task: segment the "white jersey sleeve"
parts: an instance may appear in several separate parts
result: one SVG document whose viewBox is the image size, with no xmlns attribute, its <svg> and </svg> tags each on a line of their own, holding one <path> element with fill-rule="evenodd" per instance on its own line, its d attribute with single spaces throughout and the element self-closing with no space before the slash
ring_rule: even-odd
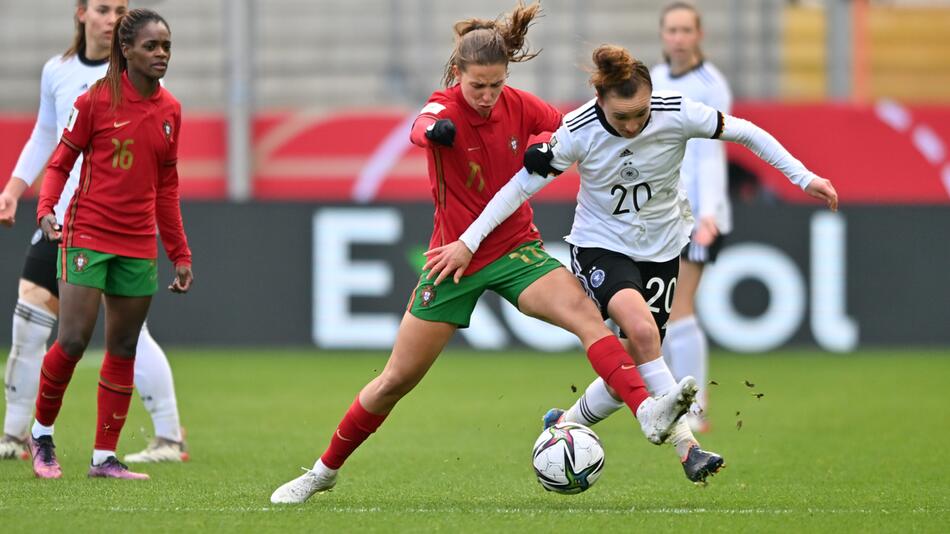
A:
<svg viewBox="0 0 950 534">
<path fill-rule="evenodd" d="M 724 126 L 720 136 L 722 140 L 734 142 L 744 145 L 760 158 L 779 170 L 794 184 L 805 190 L 816 175 L 807 169 L 800 161 L 795 158 L 770 134 L 761 128 L 746 120 L 731 116 L 725 116 Z"/>
<path fill-rule="evenodd" d="M 551 138 L 550 143 L 553 156 L 551 162 L 551 166 L 561 171 L 565 171 L 582 158 L 582 154 L 579 153 L 581 148 L 573 136 L 569 122 L 570 115 L 564 119 L 561 125 Z"/>
<path fill-rule="evenodd" d="M 60 133 L 57 129 L 57 119 L 55 95 L 52 88 L 52 60 L 44 65 L 41 76 L 41 86 L 39 110 L 36 122 L 30 137 L 21 152 L 12 175 L 24 181 L 28 185 L 32 185 L 42 172 L 58 143 Z"/>
<path fill-rule="evenodd" d="M 478 217 L 459 238 L 473 254 L 477 251 L 481 243 L 488 235 L 492 231 L 509 217 L 527 200 L 551 181 L 551 177 L 544 177 L 531 173 L 523 168 L 511 178 L 512 179 L 495 194 Z"/>
<path fill-rule="evenodd" d="M 714 139 L 718 138 L 722 131 L 723 123 L 723 114 L 714 108 L 705 104 L 698 102 L 687 97 L 683 97 L 682 102 L 682 124 L 684 136 L 688 139 L 700 138 L 701 139 Z"/>
</svg>

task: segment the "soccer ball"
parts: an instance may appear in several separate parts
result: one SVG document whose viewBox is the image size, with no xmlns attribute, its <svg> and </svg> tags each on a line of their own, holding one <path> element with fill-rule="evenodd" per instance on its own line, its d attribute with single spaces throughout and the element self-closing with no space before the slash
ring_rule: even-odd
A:
<svg viewBox="0 0 950 534">
<path fill-rule="evenodd" d="M 535 442 L 533 450 L 533 466 L 539 482 L 546 490 L 564 494 L 576 494 L 589 489 L 599 478 L 604 466 L 605 455 L 600 439 L 590 428 L 576 423 L 563 422 L 545 429 Z"/>
</svg>

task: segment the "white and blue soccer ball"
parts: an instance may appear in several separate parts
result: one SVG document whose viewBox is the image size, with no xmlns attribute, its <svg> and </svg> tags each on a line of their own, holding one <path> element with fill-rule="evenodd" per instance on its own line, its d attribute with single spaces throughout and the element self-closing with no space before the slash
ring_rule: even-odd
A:
<svg viewBox="0 0 950 534">
<path fill-rule="evenodd" d="M 535 442 L 533 450 L 533 466 L 539 482 L 546 490 L 564 494 L 576 494 L 587 490 L 597 481 L 603 471 L 605 456 L 600 439 L 589 427 L 575 423 L 559 423 L 544 430 Z"/>
</svg>

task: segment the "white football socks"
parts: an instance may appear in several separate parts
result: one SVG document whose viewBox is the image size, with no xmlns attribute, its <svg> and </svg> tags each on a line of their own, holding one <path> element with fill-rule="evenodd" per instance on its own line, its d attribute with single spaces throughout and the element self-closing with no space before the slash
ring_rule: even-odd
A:
<svg viewBox="0 0 950 534">
<path fill-rule="evenodd" d="M 147 327 L 144 323 L 137 343 L 134 371 L 134 379 L 135 385 L 152 420 L 156 437 L 176 442 L 182 442 L 181 429 L 172 373 L 166 355 L 149 333 Z"/>
<path fill-rule="evenodd" d="M 52 436 L 54 432 L 54 425 L 49 426 L 41 425 L 38 421 L 34 421 L 31 431 L 32 436 L 35 440 L 43 436 Z"/>
<path fill-rule="evenodd" d="M 92 466 L 98 466 L 102 464 L 110 457 L 115 457 L 116 455 L 115 451 L 110 451 L 94 449 L 92 459 Z"/>
<path fill-rule="evenodd" d="M 575 403 L 571 408 L 566 411 L 562 419 L 563 421 L 580 423 L 586 426 L 591 426 L 606 418 L 624 406 L 624 402 L 613 397 L 606 388 L 606 384 L 602 378 L 598 377 L 588 386 L 585 392 Z"/>
<path fill-rule="evenodd" d="M 691 315 L 668 323 L 663 349 L 669 362 L 674 377 L 678 380 L 686 376 L 693 376 L 696 380 L 699 390 L 696 403 L 691 408 L 692 413 L 701 413 L 705 408 L 705 398 L 708 379 L 708 341 L 695 316 Z"/>
<path fill-rule="evenodd" d="M 4 433 L 20 439 L 25 438 L 29 430 L 39 386 L 40 369 L 47 349 L 46 344 L 56 320 L 55 316 L 49 312 L 22 300 L 18 300 L 14 313 L 12 332 L 12 343 L 4 377 L 6 408 L 4 423 Z"/>
</svg>

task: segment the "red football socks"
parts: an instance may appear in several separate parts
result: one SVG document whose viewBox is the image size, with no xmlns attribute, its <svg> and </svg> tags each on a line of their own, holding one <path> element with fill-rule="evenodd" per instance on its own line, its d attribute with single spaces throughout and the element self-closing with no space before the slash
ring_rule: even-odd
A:
<svg viewBox="0 0 950 534">
<path fill-rule="evenodd" d="M 55 341 L 46 354 L 42 363 L 39 389 L 35 405 L 36 409 L 35 417 L 38 422 L 45 426 L 53 426 L 62 405 L 62 399 L 73 374 L 76 365 L 83 355 L 69 355 L 64 352 L 59 344 Z"/>
<path fill-rule="evenodd" d="M 332 469 L 339 469 L 350 455 L 382 424 L 388 414 L 380 415 L 369 413 L 360 403 L 358 395 L 345 415 L 331 439 L 330 445 L 321 457 L 322 464 Z"/>
<path fill-rule="evenodd" d="M 120 433 L 124 425 L 129 409 L 134 383 L 134 357 L 118 357 L 106 352 L 100 372 L 100 378 L 98 388 L 97 426 L 95 438 L 95 450 L 115 451 L 118 443 Z"/>
<path fill-rule="evenodd" d="M 588 358 L 592 366 L 600 377 L 619 394 L 621 398 L 634 414 L 641 403 L 650 396 L 648 391 L 638 371 L 635 363 L 616 337 L 611 335 L 603 338 L 592 344 L 587 351 Z"/>
</svg>

